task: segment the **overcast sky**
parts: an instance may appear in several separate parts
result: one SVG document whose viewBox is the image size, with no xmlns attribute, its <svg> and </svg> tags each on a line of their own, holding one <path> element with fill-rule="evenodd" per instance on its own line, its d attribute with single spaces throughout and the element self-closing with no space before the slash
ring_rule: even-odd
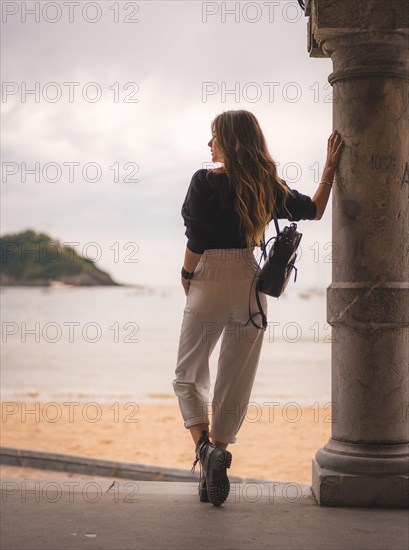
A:
<svg viewBox="0 0 409 550">
<path fill-rule="evenodd" d="M 292 187 L 312 197 L 325 163 L 327 139 L 332 130 L 332 106 L 328 79 L 333 66 L 329 59 L 310 59 L 307 50 L 307 19 L 295 1 L 248 2 L 153 1 L 115 2 L 110 0 L 95 2 L 2 2 L 2 211 L 1 234 L 33 228 L 65 243 L 76 242 L 76 250 L 92 258 L 99 254 L 97 265 L 121 282 L 178 286 L 186 242 L 180 210 L 193 172 L 211 162 L 209 151 L 210 123 L 216 114 L 229 109 L 248 109 L 257 116 L 281 175 Z M 330 279 L 331 205 L 320 222 L 300 221 L 299 228 L 303 234 L 298 286 L 328 286 Z M 270 224 L 269 236 L 274 235 L 274 224 Z"/>
</svg>

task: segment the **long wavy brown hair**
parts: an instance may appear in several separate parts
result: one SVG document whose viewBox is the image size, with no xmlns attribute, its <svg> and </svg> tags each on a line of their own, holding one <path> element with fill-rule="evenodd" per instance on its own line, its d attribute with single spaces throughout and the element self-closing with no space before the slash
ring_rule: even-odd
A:
<svg viewBox="0 0 409 550">
<path fill-rule="evenodd" d="M 277 174 L 277 167 L 268 150 L 266 141 L 257 119 L 251 112 L 244 110 L 229 110 L 218 115 L 211 123 L 212 136 L 216 138 L 223 157 L 224 167 L 214 169 L 209 172 L 226 172 L 229 187 L 234 185 L 235 195 L 235 208 L 239 217 L 241 229 L 246 238 L 248 246 L 262 242 L 263 232 L 274 215 L 277 199 L 277 191 L 282 189 L 283 204 L 285 209 L 285 201 L 290 191 Z"/>
</svg>

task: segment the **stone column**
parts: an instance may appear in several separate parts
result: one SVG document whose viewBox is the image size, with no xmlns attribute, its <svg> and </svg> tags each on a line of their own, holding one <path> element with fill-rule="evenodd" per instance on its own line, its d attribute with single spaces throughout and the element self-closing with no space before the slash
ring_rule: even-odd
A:
<svg viewBox="0 0 409 550">
<path fill-rule="evenodd" d="M 317 452 L 312 465 L 313 491 L 319 505 L 408 507 L 409 471 L 409 259 L 409 131 L 409 67 L 408 0 L 306 0 L 306 15 L 310 16 L 309 29 L 309 55 L 316 57 L 329 56 L 333 62 L 333 73 L 327 78 L 333 87 L 333 126 L 340 131 L 345 144 L 333 187 L 333 259 L 332 282 L 327 291 L 327 321 L 332 327 L 332 431 L 330 441 Z"/>
</svg>

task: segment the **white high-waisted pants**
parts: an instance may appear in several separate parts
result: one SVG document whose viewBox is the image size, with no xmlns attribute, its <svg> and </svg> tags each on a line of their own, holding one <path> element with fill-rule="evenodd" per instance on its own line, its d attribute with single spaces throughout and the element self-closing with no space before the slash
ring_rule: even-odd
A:
<svg viewBox="0 0 409 550">
<path fill-rule="evenodd" d="M 264 335 L 264 331 L 258 329 L 250 323 L 245 326 L 249 316 L 249 294 L 252 281 L 259 268 L 254 253 L 254 246 L 242 249 L 208 249 L 202 255 L 190 284 L 183 316 L 173 388 L 178 400 L 185 427 L 188 428 L 196 424 L 206 423 L 210 424 L 209 436 L 219 442 L 231 444 L 236 442 L 236 436 L 245 418 L 259 360 Z M 209 402 L 210 377 L 209 370 L 209 358 L 223 331 L 212 403 Z M 258 274 L 252 290 L 250 306 L 252 314 L 258 312 L 255 296 L 255 286 Z M 267 300 L 265 295 L 260 292 L 259 297 L 264 310 L 267 316 Z M 261 315 L 256 315 L 254 319 L 257 324 L 261 325 Z"/>
</svg>

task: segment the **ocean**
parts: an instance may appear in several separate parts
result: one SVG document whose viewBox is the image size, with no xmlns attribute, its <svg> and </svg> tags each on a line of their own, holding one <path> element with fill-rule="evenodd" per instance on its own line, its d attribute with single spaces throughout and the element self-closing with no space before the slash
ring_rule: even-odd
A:
<svg viewBox="0 0 409 550">
<path fill-rule="evenodd" d="M 2 287 L 0 292 L 2 345 L 1 358 L 1 401 L 84 402 L 178 403 L 172 388 L 185 296 L 182 287 L 143 289 L 128 287 Z M 330 369 L 331 328 L 326 322 L 325 289 L 315 292 L 296 290 L 292 286 L 278 299 L 268 297 L 269 316 L 260 361 L 250 402 L 259 405 L 276 403 L 282 406 L 292 403 L 313 407 L 329 403 L 331 378 Z M 215 380 L 220 340 L 210 359 L 212 388 Z"/>
</svg>

